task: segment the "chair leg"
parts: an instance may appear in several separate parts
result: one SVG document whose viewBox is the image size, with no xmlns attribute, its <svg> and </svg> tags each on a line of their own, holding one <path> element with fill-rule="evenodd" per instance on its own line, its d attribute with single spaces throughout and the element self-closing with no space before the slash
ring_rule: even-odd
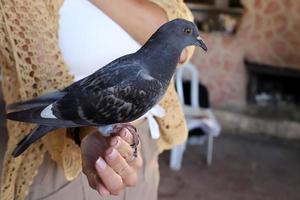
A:
<svg viewBox="0 0 300 200">
<path fill-rule="evenodd" d="M 186 144 L 187 143 L 183 143 L 183 144 L 178 145 L 174 147 L 171 151 L 170 166 L 171 169 L 176 171 L 181 169 L 181 166 L 183 154 L 185 150 Z"/>
<path fill-rule="evenodd" d="M 213 151 L 213 135 L 211 134 L 210 133 L 208 137 L 207 152 L 207 165 L 211 165 L 212 161 Z"/>
</svg>

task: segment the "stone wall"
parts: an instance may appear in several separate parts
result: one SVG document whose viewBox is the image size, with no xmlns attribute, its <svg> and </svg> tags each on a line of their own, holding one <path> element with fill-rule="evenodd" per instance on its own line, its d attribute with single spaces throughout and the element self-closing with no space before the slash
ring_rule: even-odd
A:
<svg viewBox="0 0 300 200">
<path fill-rule="evenodd" d="M 256 62 L 273 65 L 279 67 L 287 67 L 296 69 L 300 69 L 300 0 L 242 0 L 245 10 L 240 25 L 236 34 L 232 36 L 219 33 L 210 33 L 202 35 L 209 49 L 208 53 L 204 53 L 200 50 L 196 50 L 192 62 L 198 66 L 201 79 L 209 88 L 212 104 L 214 107 L 243 106 L 246 104 L 246 92 L 247 76 L 243 62 L 244 58 Z"/>
<path fill-rule="evenodd" d="M 300 69 L 300 0 L 244 0 L 242 4 L 246 7 L 247 11 L 244 15 L 238 34 L 238 37 L 245 39 L 245 43 L 247 46 L 245 55 L 249 60 L 272 65 Z"/>
</svg>

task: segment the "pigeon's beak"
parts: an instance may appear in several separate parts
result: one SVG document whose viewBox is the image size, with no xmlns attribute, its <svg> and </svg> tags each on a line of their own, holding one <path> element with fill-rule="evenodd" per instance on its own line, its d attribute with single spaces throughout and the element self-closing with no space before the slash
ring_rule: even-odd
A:
<svg viewBox="0 0 300 200">
<path fill-rule="evenodd" d="M 208 49 L 204 42 L 203 41 L 199 35 L 197 38 L 197 45 L 201 47 L 204 51 L 207 51 Z"/>
</svg>

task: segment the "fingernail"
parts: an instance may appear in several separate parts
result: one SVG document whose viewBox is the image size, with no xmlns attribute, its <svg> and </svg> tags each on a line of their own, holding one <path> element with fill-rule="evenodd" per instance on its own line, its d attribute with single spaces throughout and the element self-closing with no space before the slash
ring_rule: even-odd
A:
<svg viewBox="0 0 300 200">
<path fill-rule="evenodd" d="M 110 160 L 114 160 L 117 156 L 117 151 L 113 148 L 112 148 L 108 150 L 107 153 L 108 157 Z"/>
<path fill-rule="evenodd" d="M 100 157 L 99 157 L 96 162 L 96 164 L 98 167 L 98 169 L 103 170 L 106 168 L 106 162 Z"/>
<path fill-rule="evenodd" d="M 122 130 L 121 137 L 126 138 L 128 136 L 129 132 L 126 128 L 123 132 Z"/>
<path fill-rule="evenodd" d="M 111 143 L 110 141 L 111 146 L 117 147 L 119 143 L 119 141 L 117 137 L 114 137 L 111 141 Z"/>
</svg>

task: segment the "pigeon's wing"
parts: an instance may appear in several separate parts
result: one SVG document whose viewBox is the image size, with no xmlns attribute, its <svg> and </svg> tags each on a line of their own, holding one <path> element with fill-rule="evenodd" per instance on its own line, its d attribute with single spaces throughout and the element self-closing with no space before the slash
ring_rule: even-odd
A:
<svg viewBox="0 0 300 200">
<path fill-rule="evenodd" d="M 27 101 L 14 103 L 7 106 L 7 109 L 10 110 L 25 110 L 37 107 L 42 107 L 50 104 L 58 100 L 68 93 L 65 91 L 55 91 L 50 93 L 45 94 L 33 99 Z"/>
<path fill-rule="evenodd" d="M 97 87 L 96 80 L 94 80 L 94 84 L 89 84 L 84 87 L 77 88 L 78 90 L 69 93 L 53 105 L 53 111 L 54 115 L 61 119 L 77 121 L 77 123 L 89 123 L 99 125 L 109 124 L 132 121 L 139 117 L 149 110 L 159 99 L 162 95 L 162 86 L 160 82 L 146 73 L 139 67 L 131 66 L 132 72 L 131 76 L 127 74 L 127 78 L 125 79 L 120 76 L 115 80 L 115 85 L 105 88 Z"/>
<path fill-rule="evenodd" d="M 91 75 L 70 85 L 63 90 L 59 91 L 49 92 L 51 93 L 44 94 L 38 97 L 27 101 L 14 103 L 7 106 L 7 110 L 24 110 L 48 105 L 58 100 L 67 94 L 71 90 L 77 90 L 78 87 L 87 87 L 91 84 L 95 84 L 95 79 L 97 82 L 97 87 L 104 88 L 110 87 L 112 85 L 116 84 L 118 76 L 123 76 L 122 71 L 124 74 L 124 68 L 126 68 L 130 65 L 135 65 L 134 70 L 137 70 L 136 67 L 140 67 L 140 65 L 134 63 L 131 58 L 131 54 L 119 58 L 113 61 L 104 67 L 100 69 Z M 97 79 L 100 75 L 101 79 Z"/>
<path fill-rule="evenodd" d="M 7 115 L 9 119 L 40 124 L 41 125 L 61 127 L 71 127 L 93 125 L 101 125 L 132 121 L 142 115 L 153 106 L 161 95 L 162 86 L 160 82 L 152 77 L 144 71 L 142 65 L 135 61 L 133 62 L 127 59 L 122 62 L 114 62 L 119 65 L 110 65 L 104 70 L 103 68 L 86 78 L 73 84 L 65 89 L 66 94 L 60 99 L 49 105 L 41 107 L 36 107 L 23 111 L 14 112 Z"/>
<path fill-rule="evenodd" d="M 11 109 L 19 110 L 18 112 L 12 112 L 7 114 L 7 118 L 13 120 L 31 123 L 35 123 L 48 126 L 65 127 L 74 127 L 78 126 L 91 125 L 88 121 L 82 121 L 77 111 L 79 106 L 76 101 L 77 97 L 81 97 L 85 92 L 92 92 L 90 85 L 96 84 L 96 86 L 100 91 L 113 84 L 117 84 L 117 82 L 126 76 L 124 68 L 126 68 L 132 64 L 134 66 L 129 68 L 135 70 L 141 67 L 128 59 L 132 56 L 128 55 L 115 60 L 106 66 L 102 68 L 93 74 L 81 80 L 74 83 L 67 87 L 63 90 L 50 93 L 39 97 L 35 99 L 24 102 L 13 104 L 8 107 Z M 62 118 L 58 118 L 53 114 L 52 109 L 53 103 L 61 99 L 66 96 L 63 102 L 64 110 L 66 111 L 71 107 L 70 114 L 74 116 L 69 118 L 70 120 Z"/>
<path fill-rule="evenodd" d="M 89 124 L 82 124 L 84 123 L 79 124 L 75 122 L 70 120 L 66 120 L 58 119 L 54 117 L 43 117 L 41 113 L 46 110 L 48 111 L 51 109 L 47 109 L 45 108 L 50 108 L 49 106 L 53 106 L 51 104 L 48 106 L 30 108 L 30 109 L 13 112 L 7 114 L 6 117 L 11 120 L 25 122 L 30 123 L 34 123 L 43 125 L 48 126 L 54 126 L 59 128 L 68 127 L 75 127 L 87 125 L 91 125 Z M 47 115 L 47 113 L 44 114 Z"/>
<path fill-rule="evenodd" d="M 27 116 L 24 120 L 33 119 L 36 123 L 47 124 L 47 126 L 41 125 L 37 126 L 32 132 L 21 140 L 17 145 L 12 154 L 15 158 L 16 157 L 23 153 L 30 145 L 49 132 L 61 127 L 75 127 L 83 124 L 87 122 L 89 123 L 104 124 L 111 124 L 119 122 L 125 122 L 134 120 L 146 112 L 157 102 L 162 86 L 157 80 L 142 71 L 140 71 L 137 75 L 136 79 L 127 80 L 120 83 L 113 87 L 108 88 L 100 94 L 107 94 L 101 97 L 96 107 L 101 107 L 96 114 L 94 107 L 92 110 L 86 110 L 87 106 L 83 106 L 82 109 L 80 119 L 74 119 L 74 116 L 70 117 L 75 121 L 56 119 L 40 119 L 40 113 L 46 108 L 34 108 L 24 111 L 15 112 L 13 116 L 15 117 L 20 116 Z M 90 102 L 94 102 L 99 96 L 90 95 L 89 98 Z M 64 109 L 65 114 L 69 114 Z M 73 96 L 69 96 L 71 100 Z M 73 109 L 77 111 L 77 107 Z M 93 104 L 89 105 L 93 107 Z M 71 103 L 75 101 L 70 101 Z M 51 124 L 54 126 L 49 126 Z"/>
<path fill-rule="evenodd" d="M 45 112 L 46 108 L 50 108 L 52 103 L 60 99 L 68 93 L 65 91 L 53 91 L 55 92 L 48 93 L 31 100 L 27 100 L 29 101 L 15 103 L 8 106 L 8 109 L 13 109 L 18 111 L 11 112 L 6 115 L 7 119 L 24 122 L 42 124 L 47 126 L 66 127 L 75 127 L 79 125 L 75 123 L 76 122 L 65 120 L 61 120 L 57 119 L 54 117 L 47 118 L 43 118 L 42 116 L 43 110 L 46 116 L 48 114 Z"/>
<path fill-rule="evenodd" d="M 164 91 L 164 87 L 161 82 L 156 79 L 152 77 L 144 71 L 140 71 L 138 74 L 137 79 L 133 81 L 128 81 L 113 88 L 114 92 L 112 97 L 111 95 L 111 101 L 116 105 L 114 111 L 110 113 L 109 119 L 118 121 L 116 122 L 121 122 L 125 121 L 127 122 L 132 121 L 138 118 L 143 115 L 148 111 L 156 104 L 157 104 L 163 95 Z M 102 109 L 110 111 L 111 109 L 108 105 L 107 107 Z M 124 102 L 123 106 L 119 106 L 115 102 L 119 103 Z"/>
<path fill-rule="evenodd" d="M 84 88 L 84 90 L 90 90 L 94 84 L 98 89 L 103 90 L 106 88 L 113 86 L 126 79 L 130 78 L 130 76 L 140 70 L 142 66 L 139 61 L 137 61 L 133 55 L 134 54 L 130 54 L 121 57 L 111 62 L 105 66 L 101 68 L 94 73 L 74 83 L 65 89 L 65 90 L 70 91 L 75 91 L 79 89 L 80 88 Z"/>
</svg>

